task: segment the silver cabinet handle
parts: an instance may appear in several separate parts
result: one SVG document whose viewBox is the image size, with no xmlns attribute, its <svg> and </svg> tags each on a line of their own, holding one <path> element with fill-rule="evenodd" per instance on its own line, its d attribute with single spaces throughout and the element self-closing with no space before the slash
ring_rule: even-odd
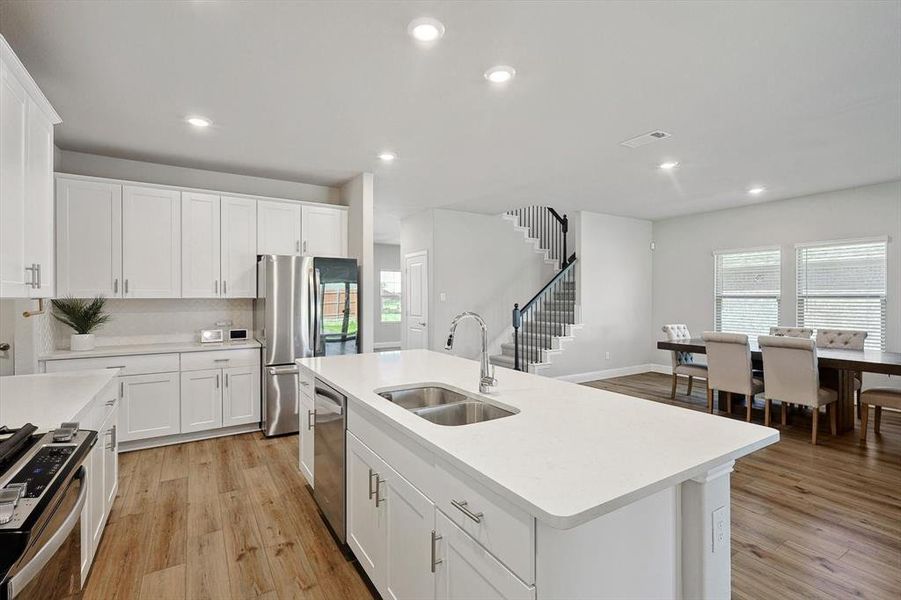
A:
<svg viewBox="0 0 901 600">
<path fill-rule="evenodd" d="M 36 272 L 37 274 L 37 265 L 32 262 L 31 266 L 23 268 L 26 272 L 30 272 L 30 281 L 26 285 L 32 288 L 36 288 L 39 287 L 37 281 Z"/>
<path fill-rule="evenodd" d="M 315 410 L 308 410 L 308 414 L 307 425 L 308 431 L 312 429 L 314 425 L 313 423 L 313 419 L 315 415 Z"/>
<path fill-rule="evenodd" d="M 444 537 L 438 534 L 437 534 L 436 530 L 431 530 L 431 557 L 430 561 L 431 567 L 431 573 L 435 573 L 437 565 L 441 564 L 443 560 L 437 558 L 437 542 Z"/>
<path fill-rule="evenodd" d="M 118 447 L 117 430 L 117 426 L 118 425 L 114 424 L 111 429 L 111 440 L 112 446 L 111 450 L 117 451 Z"/>
<path fill-rule="evenodd" d="M 223 280 L 222 283 L 222 294 L 225 295 L 227 294 L 227 280 Z"/>
<path fill-rule="evenodd" d="M 124 281 L 124 293 L 126 296 L 129 292 L 129 280 L 126 278 Z"/>
<path fill-rule="evenodd" d="M 112 365 L 114 366 L 110 366 L 104 367 L 107 369 L 121 369 L 125 368 L 125 365 Z"/>
<path fill-rule="evenodd" d="M 42 287 L 41 266 L 40 264 L 35 264 L 34 266 L 36 278 L 37 281 L 35 287 L 39 289 Z"/>
<path fill-rule="evenodd" d="M 116 448 L 116 429 L 114 424 L 107 432 L 108 437 L 109 435 L 109 443 L 106 447 L 107 450 L 114 451 Z"/>
<path fill-rule="evenodd" d="M 119 290 L 119 282 L 118 278 L 114 278 L 113 290 L 114 294 L 118 294 Z"/>
<path fill-rule="evenodd" d="M 308 381 L 303 381 L 303 379 L 300 383 L 301 386 L 305 387 L 309 387 L 309 385 L 310 385 Z"/>
<path fill-rule="evenodd" d="M 378 474 L 376 474 L 375 499 L 376 508 L 382 503 L 386 501 L 386 499 L 380 496 L 381 492 L 381 484 L 386 482 L 385 480 L 380 478 Z"/>
<path fill-rule="evenodd" d="M 303 253 L 305 254 L 307 251 L 307 244 L 308 244 L 306 240 L 304 240 L 303 243 Z"/>
<path fill-rule="evenodd" d="M 300 241 L 298 240 L 296 240 L 295 245 L 295 250 L 296 252 L 300 252 Z"/>
<path fill-rule="evenodd" d="M 119 386 L 119 396 L 120 398 L 124 398 L 124 382 L 120 381 Z"/>
<path fill-rule="evenodd" d="M 105 403 L 107 407 L 108 406 L 114 406 L 117 400 L 117 398 L 113 398 Z"/>
<path fill-rule="evenodd" d="M 373 476 L 378 477 L 378 474 L 376 473 L 370 468 L 369 471 L 369 479 L 368 484 L 369 490 L 369 499 L 372 500 L 375 494 L 375 491 L 372 484 Z"/>
<path fill-rule="evenodd" d="M 229 387 L 229 375 L 227 372 L 225 375 L 225 386 L 226 388 Z"/>
<path fill-rule="evenodd" d="M 217 296 L 219 293 L 219 287 L 218 280 L 214 280 L 214 292 Z"/>
<path fill-rule="evenodd" d="M 468 501 L 458 501 L 452 499 L 451 504 L 456 508 L 462 512 L 469 518 L 475 522 L 480 523 L 483 516 L 484 516 L 482 512 L 475 513 L 471 511 L 468 507 Z"/>
<path fill-rule="evenodd" d="M 218 373 L 216 376 L 216 389 L 219 389 L 220 385 L 220 376 Z"/>
<path fill-rule="evenodd" d="M 214 362 L 217 363 L 228 362 L 231 360 L 227 358 L 223 358 L 225 359 L 214 359 L 213 363 Z"/>
</svg>

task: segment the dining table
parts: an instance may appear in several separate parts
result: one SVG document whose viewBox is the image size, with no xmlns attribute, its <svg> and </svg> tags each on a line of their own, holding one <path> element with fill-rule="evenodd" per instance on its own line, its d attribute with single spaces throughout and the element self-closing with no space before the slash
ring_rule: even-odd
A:
<svg viewBox="0 0 901 600">
<path fill-rule="evenodd" d="M 831 371 L 836 375 L 829 378 L 835 383 L 838 395 L 837 408 L 837 428 L 839 433 L 853 430 L 855 426 L 855 390 L 854 381 L 857 373 L 874 373 L 901 376 L 901 352 L 890 352 L 869 349 L 861 350 L 852 350 L 840 348 L 817 348 L 818 365 L 821 373 Z M 658 341 L 657 348 L 661 350 L 684 352 L 696 354 L 706 354 L 706 347 L 703 338 L 691 338 L 679 340 L 668 340 Z M 750 340 L 752 362 L 756 368 L 762 367 L 762 354 L 756 340 Z M 720 407 L 724 403 L 721 396 Z"/>
</svg>

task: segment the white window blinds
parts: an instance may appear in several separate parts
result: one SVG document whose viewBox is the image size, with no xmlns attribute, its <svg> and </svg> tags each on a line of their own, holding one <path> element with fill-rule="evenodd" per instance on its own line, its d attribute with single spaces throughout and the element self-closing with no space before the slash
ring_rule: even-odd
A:
<svg viewBox="0 0 901 600">
<path fill-rule="evenodd" d="M 821 329 L 842 329 L 865 330 L 868 334 L 865 344 L 866 349 L 884 349 L 886 324 L 886 267 L 887 244 L 885 240 L 873 241 L 837 243 L 826 245 L 802 245 L 797 247 L 797 326 Z"/>
<path fill-rule="evenodd" d="M 769 327 L 778 325 L 781 286 L 780 281 L 780 249 L 768 249 L 716 252 L 715 257 L 715 331 L 745 333 L 752 337 L 769 334 Z"/>
</svg>

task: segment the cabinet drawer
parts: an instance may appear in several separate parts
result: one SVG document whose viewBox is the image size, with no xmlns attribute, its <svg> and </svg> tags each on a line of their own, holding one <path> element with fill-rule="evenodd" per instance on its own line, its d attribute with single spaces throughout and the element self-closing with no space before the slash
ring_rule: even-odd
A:
<svg viewBox="0 0 901 600">
<path fill-rule="evenodd" d="M 115 409 L 119 401 L 119 396 L 120 384 L 118 378 L 115 378 L 95 396 L 91 403 L 86 406 L 82 411 L 75 416 L 74 420 L 79 423 L 81 428 L 100 432 L 104 423 Z"/>
<path fill-rule="evenodd" d="M 260 364 L 260 354 L 258 349 L 242 349 L 238 350 L 224 350 L 184 353 L 181 356 L 181 371 L 187 371 L 202 370 L 220 368 L 257 366 Z"/>
<path fill-rule="evenodd" d="M 313 372 L 303 367 L 300 367 L 299 372 L 299 384 L 301 393 L 311 398 L 314 398 L 315 378 Z"/>
<path fill-rule="evenodd" d="M 527 584 L 535 584 L 535 520 L 523 511 L 464 475 L 452 467 L 439 461 L 437 467 L 436 504 L 451 520 L 490 552 Z"/>
<path fill-rule="evenodd" d="M 120 375 L 135 375 L 179 371 L 179 354 L 154 354 L 150 355 L 139 355 L 52 360 L 46 362 L 46 373 L 108 368 L 122 368 Z"/>
</svg>

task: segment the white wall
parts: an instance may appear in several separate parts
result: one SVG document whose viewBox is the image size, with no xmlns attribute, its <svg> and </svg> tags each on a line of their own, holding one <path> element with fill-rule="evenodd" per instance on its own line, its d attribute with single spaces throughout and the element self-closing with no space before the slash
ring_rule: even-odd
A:
<svg viewBox="0 0 901 600">
<path fill-rule="evenodd" d="M 574 231 L 577 257 L 577 302 L 581 316 L 582 328 L 577 331 L 573 340 L 565 344 L 563 353 L 552 357 L 552 366 L 541 373 L 550 376 L 569 376 L 575 380 L 584 381 L 607 375 L 612 371 L 647 364 L 649 355 L 648 348 L 652 335 L 651 314 L 652 254 L 650 248 L 652 237 L 652 222 L 583 211 L 571 216 L 571 227 Z"/>
<path fill-rule="evenodd" d="M 777 245 L 782 248 L 782 294 L 780 306 L 780 322 L 787 325 L 796 323 L 795 243 L 848 239 L 889 235 L 888 257 L 887 351 L 901 351 L 901 181 L 896 181 L 768 203 L 670 219 L 653 223 L 653 231 L 656 248 L 653 257 L 653 319 L 655 340 L 664 337 L 658 330 L 664 323 L 683 322 L 696 334 L 713 327 L 714 313 L 713 282 L 713 250 Z M 652 361 L 659 364 L 670 364 L 668 353 L 652 349 Z"/>
<path fill-rule="evenodd" d="M 349 256 L 356 258 L 359 266 L 358 298 L 360 305 L 360 352 L 372 352 L 375 334 L 375 324 L 371 316 L 375 298 L 373 293 L 374 271 L 374 179 L 372 173 L 362 173 L 342 186 L 340 191 L 341 203 L 348 206 L 348 248 Z"/>
<path fill-rule="evenodd" d="M 373 286 L 374 302 L 371 310 L 375 329 L 374 340 L 376 347 L 401 346 L 401 323 L 381 323 L 380 288 L 380 275 L 381 270 L 396 271 L 401 271 L 401 251 L 399 245 L 387 244 L 374 244 L 374 271 Z"/>
</svg>

